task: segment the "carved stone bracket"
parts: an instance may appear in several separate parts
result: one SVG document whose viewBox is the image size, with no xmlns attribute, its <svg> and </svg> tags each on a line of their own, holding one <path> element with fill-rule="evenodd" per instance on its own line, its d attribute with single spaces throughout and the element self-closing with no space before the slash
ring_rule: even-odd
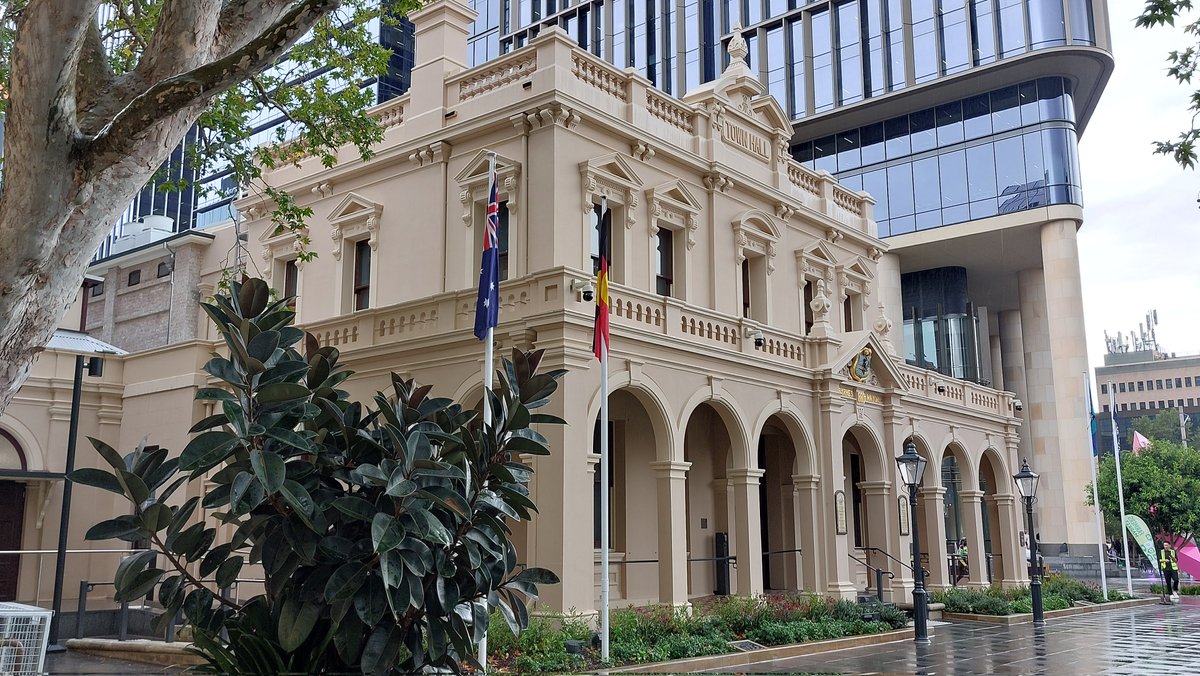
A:
<svg viewBox="0 0 1200 676">
<path fill-rule="evenodd" d="M 723 193 L 734 187 L 734 181 L 729 177 L 719 172 L 714 172 L 703 175 L 703 180 L 705 187 L 711 192 L 718 191 Z"/>
<path fill-rule="evenodd" d="M 328 182 L 323 182 L 311 188 L 312 195 L 313 194 L 323 198 L 329 197 L 333 191 L 332 185 Z"/>
<path fill-rule="evenodd" d="M 526 120 L 529 124 L 531 129 L 539 129 L 551 127 L 557 125 L 570 129 L 577 125 L 583 118 L 573 109 L 558 103 L 552 103 L 526 114 Z"/>
<path fill-rule="evenodd" d="M 409 160 L 421 166 L 425 166 L 430 164 L 447 161 L 449 156 L 450 147 L 448 143 L 440 141 L 424 147 L 419 148 L 409 155 Z"/>
<path fill-rule="evenodd" d="M 641 141 L 636 141 L 631 146 L 631 155 L 640 161 L 647 161 L 655 156 L 655 151 L 653 147 Z"/>
<path fill-rule="evenodd" d="M 798 210 L 783 202 L 778 202 L 775 207 L 776 216 L 786 221 L 790 219 Z"/>
<path fill-rule="evenodd" d="M 826 235 L 827 239 L 832 243 L 836 243 L 842 239 L 843 237 L 842 233 L 835 229 L 831 228 L 827 230 Z"/>
</svg>

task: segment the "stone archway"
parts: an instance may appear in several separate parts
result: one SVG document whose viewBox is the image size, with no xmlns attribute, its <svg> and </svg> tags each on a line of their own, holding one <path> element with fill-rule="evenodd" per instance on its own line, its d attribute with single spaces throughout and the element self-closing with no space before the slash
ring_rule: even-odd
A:
<svg viewBox="0 0 1200 676">
<path fill-rule="evenodd" d="M 990 568 L 992 581 L 999 581 L 1005 585 L 1018 584 L 1025 578 L 1025 552 L 1019 545 L 1017 533 L 1021 529 L 1017 501 L 1012 491 L 1013 485 L 1010 471 L 999 452 L 989 447 L 983 452 L 979 465 L 979 490 L 982 496 L 984 527 L 986 546 L 991 558 Z"/>
<path fill-rule="evenodd" d="M 849 565 L 857 589 L 875 594 L 875 580 L 863 563 L 886 569 L 891 566 L 887 561 L 888 547 L 896 506 L 892 498 L 890 473 L 884 459 L 879 440 L 872 431 L 862 425 L 854 425 L 842 437 L 842 483 L 839 487 L 844 497 L 834 496 L 835 521 L 840 521 L 840 504 L 844 499 L 845 509 L 847 548 L 851 558 Z"/>
<path fill-rule="evenodd" d="M 941 527 L 935 530 L 931 526 L 922 547 L 928 554 L 932 564 L 935 556 L 945 559 L 944 564 L 935 567 L 938 571 L 945 570 L 948 579 L 934 578 L 943 586 L 956 586 L 969 580 L 977 556 L 968 556 L 965 560 L 958 557 L 959 550 L 966 545 L 969 554 L 976 548 L 968 545 L 969 535 L 974 532 L 975 504 L 972 500 L 969 459 L 964 449 L 956 442 L 952 442 L 942 449 L 937 463 L 930 467 L 933 474 L 925 483 L 941 488 L 938 492 L 941 502 Z M 935 512 L 931 509 L 930 520 L 936 520 Z"/>
<path fill-rule="evenodd" d="M 25 513 L 25 484 L 14 481 L 0 481 L 0 550 L 22 550 L 22 537 Z M 20 557 L 16 555 L 0 555 L 0 602 L 15 601 L 17 596 L 20 565 Z M 16 471 L 25 471 L 27 467 L 24 451 L 15 437 L 0 427 L 0 469 Z"/>
<path fill-rule="evenodd" d="M 758 466 L 764 473 L 759 492 L 760 516 L 759 526 L 763 552 L 763 573 L 764 587 L 769 590 L 817 590 L 819 585 L 816 564 L 819 549 L 818 480 L 813 469 L 814 461 L 804 430 L 790 414 L 776 413 L 768 418 L 758 438 Z"/>
</svg>

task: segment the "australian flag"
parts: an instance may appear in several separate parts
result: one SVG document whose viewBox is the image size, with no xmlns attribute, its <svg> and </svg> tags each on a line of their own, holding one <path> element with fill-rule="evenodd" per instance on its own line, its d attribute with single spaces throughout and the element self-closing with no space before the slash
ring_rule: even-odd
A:
<svg viewBox="0 0 1200 676">
<path fill-rule="evenodd" d="M 475 321 L 474 334 L 479 340 L 485 340 L 489 329 L 496 327 L 498 323 L 499 294 L 498 290 L 499 274 L 499 251 L 498 246 L 499 212 L 496 172 L 493 165 L 490 174 L 490 183 L 483 239 L 480 275 Z"/>
</svg>

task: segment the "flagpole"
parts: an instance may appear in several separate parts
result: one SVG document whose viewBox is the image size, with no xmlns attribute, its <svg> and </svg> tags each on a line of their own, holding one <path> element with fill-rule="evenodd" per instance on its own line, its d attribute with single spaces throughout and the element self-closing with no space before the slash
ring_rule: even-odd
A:
<svg viewBox="0 0 1200 676">
<path fill-rule="evenodd" d="M 489 323 L 486 335 L 485 342 L 483 373 L 483 419 L 485 434 L 492 425 L 492 411 L 488 395 L 493 385 L 494 363 L 494 327 Z M 487 657 L 488 649 L 487 626 L 485 625 L 483 635 L 477 647 L 478 653 L 477 657 L 483 672 L 487 673 Z M 492 151 L 489 158 L 489 202 L 491 198 L 491 183 L 495 181 L 496 155 Z M 485 222 L 483 237 L 488 238 L 487 225 Z M 470 482 L 470 466 L 468 462 L 468 486 Z M 485 597 L 483 602 L 487 607 L 488 601 Z"/>
<path fill-rule="evenodd" d="M 1103 516 L 1098 495 L 1096 452 L 1096 440 L 1093 434 L 1092 422 L 1095 418 L 1095 408 L 1093 403 L 1089 372 L 1085 370 L 1083 373 L 1084 377 L 1086 416 L 1088 423 L 1090 454 L 1090 463 L 1093 502 L 1096 512 L 1096 525 L 1102 589 L 1105 598 L 1108 599 L 1108 590 L 1106 570 L 1106 564 L 1107 560 L 1103 524 Z"/>
<path fill-rule="evenodd" d="M 1126 515 L 1124 501 L 1120 454 L 1117 425 L 1115 418 L 1116 407 L 1115 396 L 1115 386 L 1111 381 L 1108 385 L 1110 397 L 1111 421 L 1113 440 L 1113 447 L 1117 479 L 1121 524 L 1123 551 L 1126 563 L 1125 567 L 1127 587 L 1127 593 L 1131 596 L 1133 595 L 1131 575 L 1131 561 L 1129 557 L 1128 538 L 1125 522 Z"/>
<path fill-rule="evenodd" d="M 601 353 L 600 360 L 601 399 L 600 410 L 600 475 L 601 545 L 601 606 L 600 610 L 601 640 L 601 661 L 607 663 L 609 659 L 610 638 L 609 623 L 609 555 L 610 543 L 609 452 L 608 367 L 609 369 L 607 340 L 601 340 L 599 344 Z M 603 231 L 603 219 L 607 212 L 607 196 L 601 196 L 600 227 Z M 607 253 L 602 250 L 601 257 Z"/>
</svg>

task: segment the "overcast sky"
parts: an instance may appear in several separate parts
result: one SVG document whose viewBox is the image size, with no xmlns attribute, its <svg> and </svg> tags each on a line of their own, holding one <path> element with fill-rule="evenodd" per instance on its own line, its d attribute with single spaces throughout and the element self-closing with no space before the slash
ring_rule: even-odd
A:
<svg viewBox="0 0 1200 676">
<path fill-rule="evenodd" d="M 1169 157 L 1152 154 L 1152 141 L 1172 138 L 1189 124 L 1188 99 L 1192 90 L 1177 83 L 1166 74 L 1166 53 L 1195 43 L 1178 26 L 1150 30 L 1134 27 L 1133 20 L 1144 3 L 1124 0 L 1109 3 L 1114 56 L 1117 66 L 1080 143 L 1086 221 L 1078 234 L 1090 363 L 1092 368 L 1103 365 L 1104 332 L 1135 331 L 1149 309 L 1158 309 L 1158 339 L 1161 349 L 1182 355 L 1200 353 L 1200 214 L 1200 174 L 1182 169 Z"/>
</svg>

